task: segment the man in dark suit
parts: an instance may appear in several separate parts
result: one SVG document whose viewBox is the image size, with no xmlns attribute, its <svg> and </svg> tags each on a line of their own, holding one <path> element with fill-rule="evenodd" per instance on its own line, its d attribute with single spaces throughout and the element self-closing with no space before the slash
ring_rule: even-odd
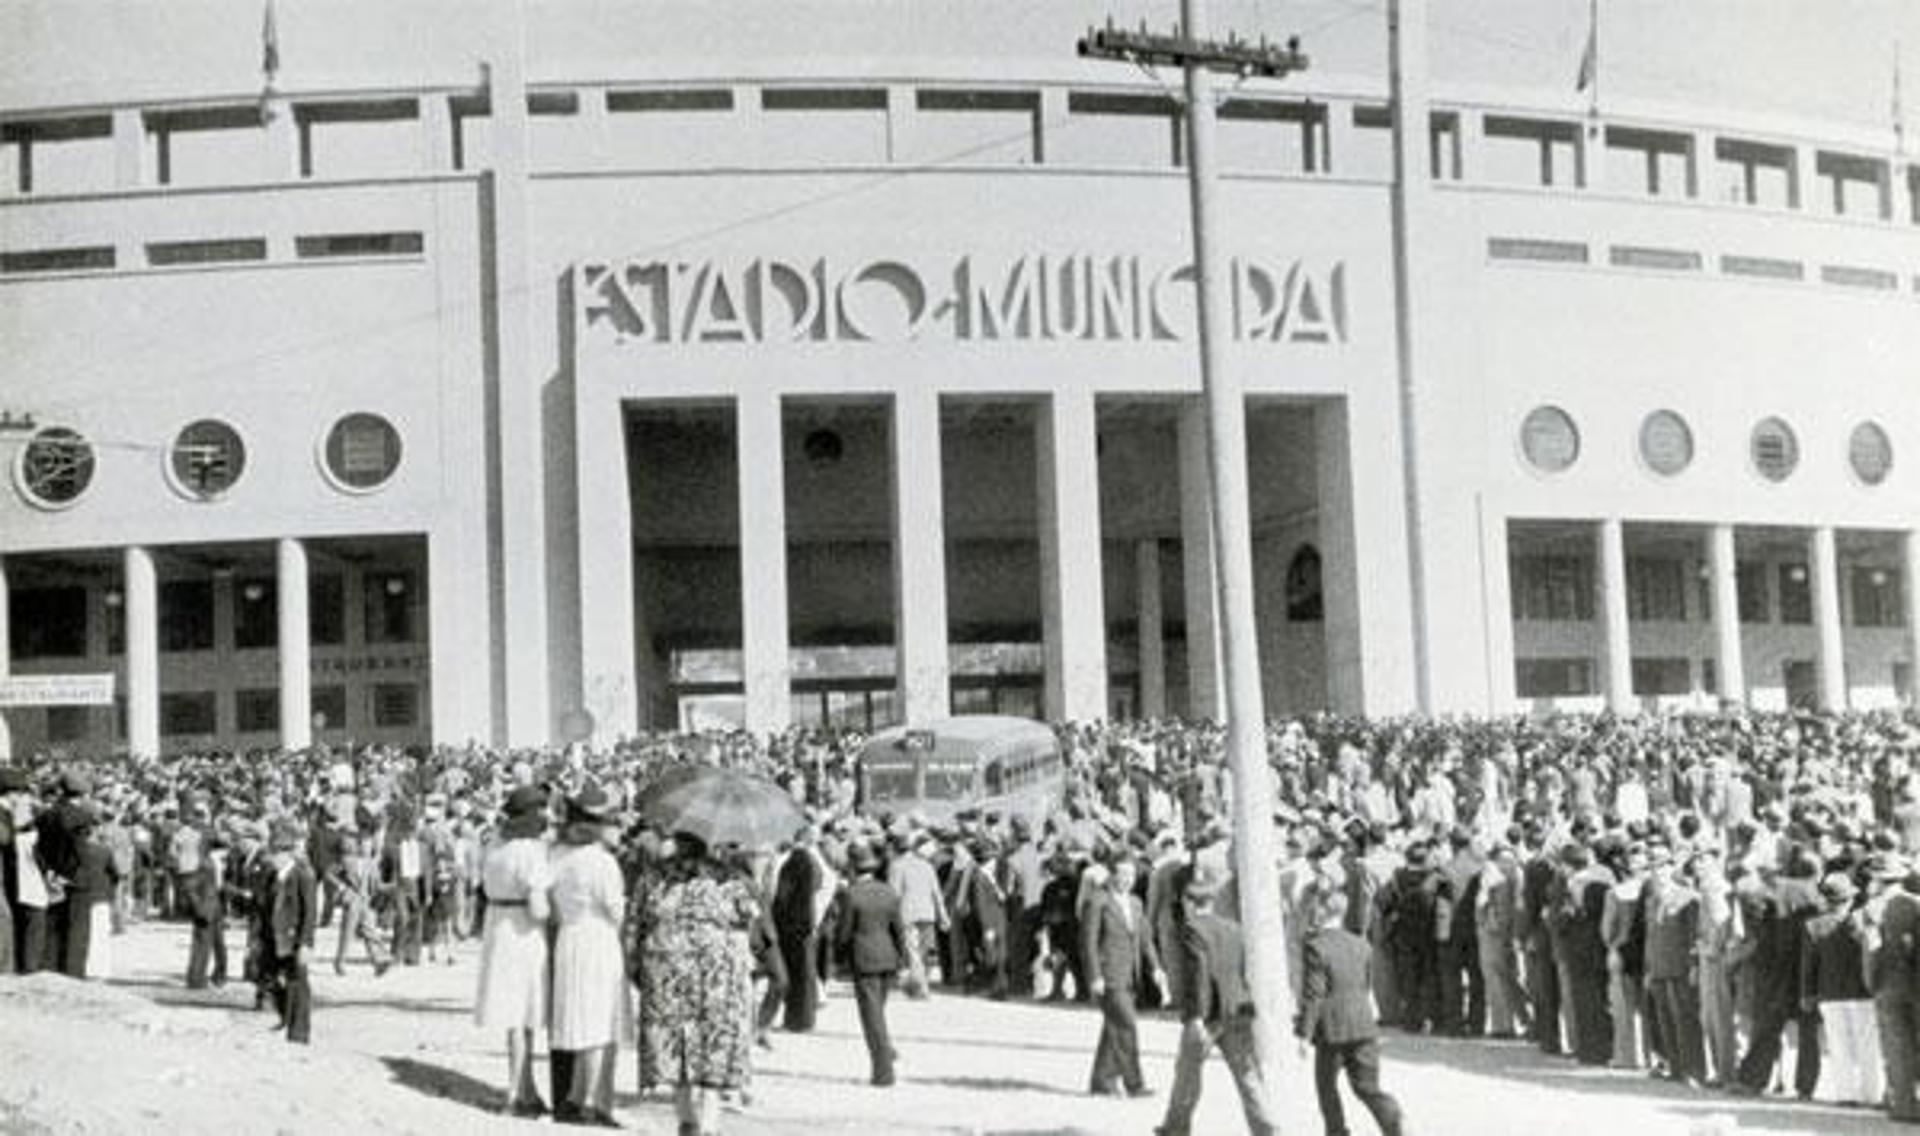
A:
<svg viewBox="0 0 1920 1136">
<path fill-rule="evenodd" d="M 1646 907 L 1644 968 L 1647 996 L 1655 1008 L 1659 1028 L 1657 1034 L 1669 1079 L 1700 1085 L 1706 1080 L 1704 1040 L 1701 1025 L 1694 950 L 1698 934 L 1700 896 L 1676 876 L 1671 848 L 1657 843 L 1651 851 L 1650 878 L 1642 899 Z"/>
<path fill-rule="evenodd" d="M 307 959 L 313 947 L 317 915 L 316 880 L 313 871 L 298 855 L 303 836 L 296 824 L 285 820 L 275 823 L 271 838 L 272 879 L 265 902 L 268 913 L 271 991 L 290 1042 L 305 1044 L 311 1040 L 311 994 L 308 980 Z"/>
<path fill-rule="evenodd" d="M 1786 876 L 1774 882 L 1768 892 L 1760 921 L 1748 924 L 1758 946 L 1746 965 L 1753 967 L 1757 1003 L 1747 1049 L 1739 1065 L 1734 1093 L 1754 1097 L 1764 1092 L 1781 1055 L 1783 1031 L 1795 1027 L 1799 1046 L 1794 1079 L 1796 1094 L 1810 1100 L 1819 1078 L 1820 1056 L 1817 1013 L 1803 1010 L 1799 1003 L 1800 948 L 1807 922 L 1821 910 L 1816 883 L 1820 863 L 1809 851 L 1801 850 L 1790 859 Z"/>
<path fill-rule="evenodd" d="M 1141 972 L 1160 972 L 1157 949 L 1140 899 L 1132 893 L 1138 871 L 1130 855 L 1121 853 L 1111 865 L 1109 878 L 1101 896 L 1090 905 L 1083 926 L 1083 950 L 1092 994 L 1098 1001 L 1104 1018 L 1090 1077 L 1090 1091 L 1097 1095 L 1117 1095 L 1116 1080 L 1122 1083 L 1128 1096 L 1150 1096 L 1140 1068 L 1136 1012 L 1136 990 Z M 1163 975 L 1156 982 L 1165 989 Z"/>
<path fill-rule="evenodd" d="M 967 926 L 967 940 L 970 944 L 972 967 L 969 973 L 969 990 L 983 987 L 994 1000 L 1005 1000 L 1008 991 L 1007 958 L 1008 919 L 1006 895 L 999 878 L 1001 862 L 998 848 L 990 836 L 979 836 L 972 841 L 970 849 L 974 865 L 968 877 L 964 922 Z"/>
<path fill-rule="evenodd" d="M 1338 1076 L 1344 1068 L 1352 1091 L 1372 1114 L 1384 1136 L 1400 1136 L 1402 1121 L 1399 1103 L 1379 1086 L 1378 1029 L 1372 1005 L 1371 950 L 1367 942 L 1344 927 L 1346 897 L 1336 888 L 1319 896 L 1320 926 L 1305 940 L 1301 1003 L 1295 1026 L 1296 1035 L 1315 1046 L 1315 1086 L 1325 1129 L 1329 1136 L 1345 1136 L 1348 1131 L 1338 1089 Z"/>
<path fill-rule="evenodd" d="M 1532 1016 L 1532 1037 L 1538 1047 L 1549 1055 L 1561 1054 L 1561 1014 L 1559 985 L 1548 922 L 1550 899 L 1556 873 L 1552 857 L 1543 849 L 1544 835 L 1538 824 L 1530 823 L 1525 834 L 1529 857 L 1523 870 L 1516 924 L 1526 955 L 1527 990 Z"/>
<path fill-rule="evenodd" d="M 907 957 L 906 932 L 899 895 L 875 877 L 879 867 L 878 857 L 865 842 L 855 844 L 849 853 L 849 866 L 856 879 L 847 891 L 834 938 L 853 970 L 855 999 L 871 1063 L 871 1084 L 884 1087 L 894 1084 L 894 1062 L 897 1056 L 890 1039 L 885 1014 L 886 1001 L 891 985 Z"/>
<path fill-rule="evenodd" d="M 224 936 L 226 904 L 221 885 L 220 862 L 226 856 L 223 842 L 210 849 L 199 858 L 193 871 L 182 875 L 181 893 L 190 917 L 192 929 L 186 984 L 188 989 L 204 989 L 209 983 L 208 966 L 213 965 L 212 984 L 216 987 L 225 986 L 228 962 Z"/>
<path fill-rule="evenodd" d="M 1908 875 L 1907 866 L 1896 857 L 1878 853 L 1868 861 L 1872 897 L 1864 909 L 1863 939 L 1866 950 L 1866 980 L 1872 999 L 1886 1071 L 1888 1108 L 1893 1120 L 1920 1123 L 1920 1105 L 1915 1098 L 1916 1063 L 1920 1058 L 1920 981 L 1916 981 L 1915 960 L 1920 945 L 1920 877 Z"/>
<path fill-rule="evenodd" d="M 1250 1136 L 1270 1136 L 1278 1131 L 1254 1048 L 1253 1022 L 1256 1010 L 1245 979 L 1245 944 L 1240 925 L 1213 912 L 1214 901 L 1228 883 L 1229 874 L 1210 856 L 1191 868 L 1182 880 L 1183 1028 L 1168 1109 L 1156 1136 L 1187 1136 L 1202 1087 L 1202 1072 L 1207 1055 L 1217 1043 L 1236 1082 Z"/>
<path fill-rule="evenodd" d="M 819 994 L 818 973 L 814 963 L 815 937 L 815 897 L 821 881 L 820 865 L 812 848 L 816 835 L 809 829 L 786 855 L 777 875 L 772 911 L 781 958 L 787 974 L 783 1028 L 802 1033 L 813 1029 Z"/>
</svg>

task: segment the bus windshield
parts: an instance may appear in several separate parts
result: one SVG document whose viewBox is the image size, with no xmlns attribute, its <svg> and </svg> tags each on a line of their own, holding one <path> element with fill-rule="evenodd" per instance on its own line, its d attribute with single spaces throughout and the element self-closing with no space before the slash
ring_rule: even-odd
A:
<svg viewBox="0 0 1920 1136">
<path fill-rule="evenodd" d="M 915 780 L 915 766 L 911 760 L 897 764 L 870 763 L 867 770 L 868 782 L 868 797 L 872 802 L 910 800 L 917 795 Z"/>
</svg>

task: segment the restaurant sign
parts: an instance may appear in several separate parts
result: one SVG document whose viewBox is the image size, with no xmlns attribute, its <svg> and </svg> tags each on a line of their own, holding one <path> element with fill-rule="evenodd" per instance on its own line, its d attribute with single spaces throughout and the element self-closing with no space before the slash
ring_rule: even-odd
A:
<svg viewBox="0 0 1920 1136">
<path fill-rule="evenodd" d="M 892 258 L 761 258 L 583 263 L 575 267 L 574 294 L 584 336 L 624 344 L 803 343 L 807 342 L 1044 341 L 1136 342 L 1189 340 L 1197 328 L 1193 266 L 1185 263 L 1157 263 L 1139 255 L 1035 254 L 1008 256 L 967 255 L 942 263 Z M 1235 257 L 1228 264 L 1229 321 L 1234 339 L 1249 343 L 1340 344 L 1348 340 L 1345 262 L 1280 261 Z"/>
</svg>

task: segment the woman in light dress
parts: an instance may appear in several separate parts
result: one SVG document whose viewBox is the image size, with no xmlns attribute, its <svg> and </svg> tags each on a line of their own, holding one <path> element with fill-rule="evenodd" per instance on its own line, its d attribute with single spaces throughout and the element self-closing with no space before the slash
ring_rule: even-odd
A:
<svg viewBox="0 0 1920 1136">
<path fill-rule="evenodd" d="M 507 1032 L 509 1071 L 505 1112 L 513 1116 L 538 1117 L 547 1112 L 532 1079 L 533 1032 L 547 1025 L 550 972 L 548 942 L 550 854 L 545 840 L 547 796 L 529 786 L 515 791 L 506 800 L 499 841 L 488 850 L 481 873 L 487 901 L 475 1018 L 481 1027 Z"/>
<path fill-rule="evenodd" d="M 551 1049 L 571 1054 L 573 1072 L 568 1100 L 554 1102 L 556 1120 L 618 1128 L 612 1116 L 615 1047 L 621 1035 L 629 1031 L 627 978 L 620 932 L 627 902 L 622 871 L 610 849 L 620 837 L 613 806 L 603 790 L 591 786 L 567 802 L 567 820 L 551 870 L 551 899 L 558 926 L 553 949 Z"/>
</svg>

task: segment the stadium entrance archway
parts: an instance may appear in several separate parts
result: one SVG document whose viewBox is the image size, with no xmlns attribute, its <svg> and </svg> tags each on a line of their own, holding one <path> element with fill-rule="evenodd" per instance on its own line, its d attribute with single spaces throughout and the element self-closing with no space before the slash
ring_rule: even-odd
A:
<svg viewBox="0 0 1920 1136">
<path fill-rule="evenodd" d="M 1056 719 L 1217 714 L 1218 671 L 1199 401 L 1189 396 L 1054 395 L 865 395 L 626 400 L 622 412 L 631 535 L 634 721 L 645 729 L 831 727 L 871 730 L 918 716 L 987 711 Z M 1247 416 L 1259 631 L 1267 707 L 1278 714 L 1361 708 L 1358 610 L 1345 406 L 1337 399 L 1252 399 Z"/>
</svg>

